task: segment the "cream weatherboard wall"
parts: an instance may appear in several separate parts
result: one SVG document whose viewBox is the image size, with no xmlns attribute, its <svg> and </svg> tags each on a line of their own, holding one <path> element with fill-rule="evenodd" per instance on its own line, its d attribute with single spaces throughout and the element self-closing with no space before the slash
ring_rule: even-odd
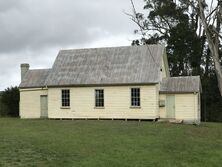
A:
<svg viewBox="0 0 222 167">
<path fill-rule="evenodd" d="M 184 93 L 179 94 L 170 94 L 175 96 L 175 119 L 181 119 L 185 121 L 186 122 L 200 122 L 200 94 L 198 93 Z M 160 110 L 160 118 L 165 118 L 167 117 L 166 110 L 166 106 L 164 107 L 160 107 L 159 112 Z M 160 100 L 162 100 L 166 102 L 166 94 L 160 94 Z M 165 105 L 167 105 L 166 103 Z"/>
<path fill-rule="evenodd" d="M 41 108 L 40 99 L 41 95 L 48 95 L 48 114 L 49 118 L 105 118 L 116 119 L 120 118 L 127 119 L 145 119 L 166 118 L 166 107 L 159 107 L 159 100 L 164 100 L 166 103 L 166 94 L 159 94 L 159 85 L 151 85 L 147 86 L 127 86 L 93 87 L 77 87 L 67 88 L 70 89 L 70 109 L 65 109 L 61 108 L 61 92 L 62 88 L 37 89 L 20 89 L 20 118 L 40 118 Z M 200 97 L 199 93 L 188 93 L 186 94 L 171 94 L 175 96 L 175 119 L 182 119 L 187 122 L 200 122 Z M 130 98 L 131 88 L 140 88 L 141 96 L 141 108 L 131 108 L 130 105 L 131 100 Z M 104 89 L 104 108 L 95 108 L 95 89 Z"/>
<path fill-rule="evenodd" d="M 161 72 L 162 78 L 166 78 L 167 76 L 166 68 L 165 63 L 163 57 L 162 58 L 161 62 L 162 66 L 162 71 Z"/>
<path fill-rule="evenodd" d="M 162 67 L 161 70 L 162 68 L 161 73 L 162 78 L 170 77 L 168 63 L 166 52 L 165 51 L 161 59 L 161 66 Z"/>
<path fill-rule="evenodd" d="M 198 93 L 194 93 L 190 94 L 176 94 L 175 97 L 175 106 L 176 114 L 175 112 L 176 119 L 183 119 L 184 121 L 188 121 L 199 122 L 200 120 L 200 114 L 199 101 L 199 97 Z"/>
<path fill-rule="evenodd" d="M 158 117 L 159 113 L 158 98 L 159 100 L 158 85 L 149 85 L 147 86 L 113 86 L 107 87 L 109 86 L 103 87 L 77 87 L 67 88 L 70 89 L 70 108 L 66 109 L 61 107 L 61 92 L 62 88 L 48 88 L 48 112 L 49 118 L 105 118 L 116 119 L 120 118 L 127 119 L 154 119 Z M 141 98 L 141 108 L 131 108 L 131 88 L 140 88 Z M 104 89 L 104 108 L 99 108 L 99 109 L 95 107 L 95 89 Z"/>
<path fill-rule="evenodd" d="M 46 95 L 48 94 L 46 89 L 20 89 L 20 117 L 23 118 L 40 118 L 40 112 L 41 108 L 40 103 L 40 96 L 42 95 Z"/>
<path fill-rule="evenodd" d="M 159 110 L 160 118 L 166 118 L 166 107 L 159 107 Z M 163 101 L 165 104 L 166 106 L 166 95 L 164 94 L 160 94 L 159 97 L 160 101 Z"/>
</svg>

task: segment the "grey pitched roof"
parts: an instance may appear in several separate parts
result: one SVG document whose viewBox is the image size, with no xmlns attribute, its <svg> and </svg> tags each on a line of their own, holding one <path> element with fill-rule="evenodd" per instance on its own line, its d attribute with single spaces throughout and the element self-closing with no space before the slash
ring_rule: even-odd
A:
<svg viewBox="0 0 222 167">
<path fill-rule="evenodd" d="M 23 80 L 19 86 L 21 88 L 27 88 L 44 87 L 45 85 L 45 81 L 48 76 L 48 75 L 50 71 L 50 69 L 39 69 L 35 70 L 29 70 L 26 74 Z"/>
<path fill-rule="evenodd" d="M 46 80 L 46 85 L 50 86 L 82 85 L 117 84 L 126 84 L 149 83 L 158 83 L 160 80 L 161 56 L 164 54 L 164 47 L 160 45 L 148 45 L 146 46 L 132 46 L 122 47 L 100 48 L 87 49 L 67 50 L 61 50 L 57 57 L 50 73 Z"/>
<path fill-rule="evenodd" d="M 160 86 L 160 92 L 171 93 L 183 93 L 190 92 L 200 92 L 202 91 L 201 86 L 200 77 L 198 76 L 188 76 L 184 77 L 176 77 L 164 78 L 161 83 Z"/>
</svg>

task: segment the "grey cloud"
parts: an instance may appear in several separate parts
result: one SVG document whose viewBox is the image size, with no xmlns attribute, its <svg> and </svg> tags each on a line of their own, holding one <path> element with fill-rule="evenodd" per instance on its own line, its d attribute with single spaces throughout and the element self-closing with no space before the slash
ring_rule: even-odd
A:
<svg viewBox="0 0 222 167">
<path fill-rule="evenodd" d="M 13 4 L 15 1 L 11 0 L 9 4 L 6 3 L 2 5 L 7 7 L 5 8 L 11 9 L 0 15 L 0 25 L 1 29 L 0 34 L 0 52 L 18 51 L 24 48 L 37 49 L 54 46 L 54 45 L 79 44 L 93 41 L 93 40 L 117 34 L 133 32 L 133 27 L 130 31 L 129 27 L 133 25 L 127 17 L 127 16 L 123 14 L 123 10 L 130 8 L 130 0 L 124 0 L 120 1 L 116 0 L 111 1 L 103 0 L 90 1 L 90 0 L 75 1 L 71 0 L 40 0 L 36 1 L 30 0 L 16 1 L 17 3 Z M 18 2 L 22 2 L 19 5 Z"/>
<path fill-rule="evenodd" d="M 8 11 L 14 9 L 23 7 L 22 6 L 22 2 L 17 0 L 3 0 L 1 1 L 0 2 L 0 14 Z"/>
</svg>

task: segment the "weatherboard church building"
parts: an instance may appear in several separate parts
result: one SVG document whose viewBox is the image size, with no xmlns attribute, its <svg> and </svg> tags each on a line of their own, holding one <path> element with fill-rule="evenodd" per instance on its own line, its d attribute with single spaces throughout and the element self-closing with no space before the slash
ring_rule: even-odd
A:
<svg viewBox="0 0 222 167">
<path fill-rule="evenodd" d="M 199 76 L 175 77 L 170 77 L 166 52 L 164 46 L 160 45 L 148 45 L 144 46 L 134 46 L 86 49 L 64 50 L 60 51 L 51 69 L 29 69 L 29 64 L 21 64 L 20 104 L 20 118 L 39 118 L 62 119 L 123 119 L 156 120 L 160 118 L 172 119 L 192 123 L 200 123 L 200 101 L 201 85 Z"/>
</svg>

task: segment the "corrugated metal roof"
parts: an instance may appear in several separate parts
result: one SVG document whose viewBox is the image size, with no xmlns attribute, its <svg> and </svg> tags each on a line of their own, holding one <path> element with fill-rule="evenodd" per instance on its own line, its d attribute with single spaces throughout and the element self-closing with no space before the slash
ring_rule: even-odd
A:
<svg viewBox="0 0 222 167">
<path fill-rule="evenodd" d="M 178 92 L 200 92 L 202 91 L 201 86 L 200 77 L 198 76 L 188 76 L 184 77 L 176 77 L 164 78 L 161 83 L 160 86 L 160 92 L 164 92 L 169 93 Z"/>
<path fill-rule="evenodd" d="M 50 70 L 51 69 L 38 69 L 36 70 L 29 70 L 26 74 L 23 80 L 19 86 L 21 88 L 27 88 L 44 87 L 45 85 L 45 81 L 49 74 Z"/>
<path fill-rule="evenodd" d="M 83 85 L 116 84 L 125 84 L 148 83 L 158 83 L 160 79 L 161 58 L 164 52 L 164 47 L 160 45 L 149 45 L 145 46 L 132 46 L 122 47 L 100 48 L 87 49 L 67 50 L 61 50 L 57 57 L 50 73 L 46 80 L 46 85 L 49 86 Z"/>
</svg>

